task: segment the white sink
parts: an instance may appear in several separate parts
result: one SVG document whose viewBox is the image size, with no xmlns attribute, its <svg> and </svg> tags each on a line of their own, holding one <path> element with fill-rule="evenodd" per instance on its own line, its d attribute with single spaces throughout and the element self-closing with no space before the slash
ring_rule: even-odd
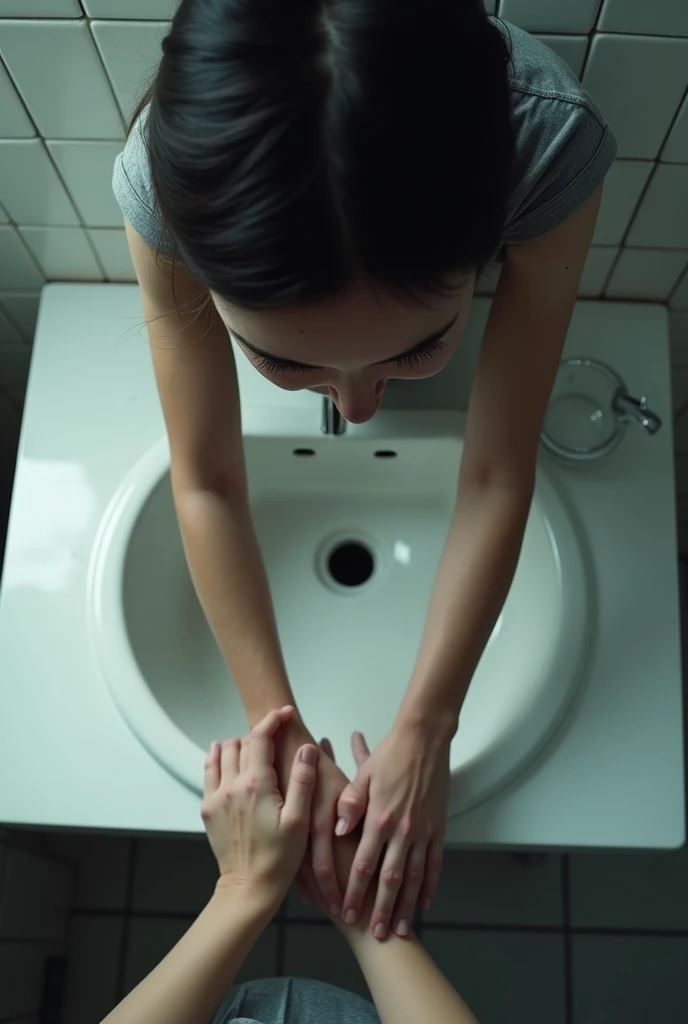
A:
<svg viewBox="0 0 688 1024">
<path fill-rule="evenodd" d="M 355 773 L 348 738 L 358 728 L 374 746 L 390 727 L 411 673 L 421 637 L 430 591 L 453 508 L 462 443 L 459 433 L 447 430 L 427 436 L 369 437 L 353 432 L 342 437 L 245 436 L 245 447 L 254 519 L 267 569 L 290 679 L 305 720 L 315 736 L 329 735 L 345 772 Z M 94 546 L 89 575 L 89 615 L 92 641 L 104 678 L 122 716 L 150 753 L 188 787 L 200 790 L 204 752 L 212 739 L 241 734 L 247 727 L 242 705 L 201 612 L 185 562 L 171 496 L 167 443 L 162 440 L 136 464 L 111 501 Z M 507 784 L 539 757 L 562 725 L 580 687 L 591 642 L 592 602 L 584 552 L 565 506 L 545 474 L 540 472 L 519 566 L 508 600 L 474 677 L 452 749 L 453 786 L 449 814 L 456 815 Z"/>
</svg>

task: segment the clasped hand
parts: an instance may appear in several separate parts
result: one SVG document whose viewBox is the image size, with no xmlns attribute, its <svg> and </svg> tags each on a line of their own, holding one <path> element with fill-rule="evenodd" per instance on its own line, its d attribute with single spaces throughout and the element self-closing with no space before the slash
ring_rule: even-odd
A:
<svg viewBox="0 0 688 1024">
<path fill-rule="evenodd" d="M 302 894 L 306 887 L 326 913 L 351 925 L 359 916 L 372 881 L 379 874 L 370 926 L 377 938 L 385 938 L 391 922 L 399 935 L 408 934 L 417 897 L 426 905 L 434 893 L 439 878 L 449 785 L 449 742 L 433 744 L 426 735 L 412 730 L 394 729 L 371 754 L 361 733 L 354 734 L 352 745 L 359 773 L 351 784 L 334 762 L 334 752 L 326 740 L 319 751 L 290 706 L 270 713 L 242 740 L 233 739 L 212 746 L 206 762 L 202 817 L 220 869 L 219 885 L 249 890 L 252 897 L 267 904 L 266 909 L 276 909 L 298 871 Z M 344 897 L 338 885 L 334 854 L 336 835 L 360 834 Z"/>
</svg>

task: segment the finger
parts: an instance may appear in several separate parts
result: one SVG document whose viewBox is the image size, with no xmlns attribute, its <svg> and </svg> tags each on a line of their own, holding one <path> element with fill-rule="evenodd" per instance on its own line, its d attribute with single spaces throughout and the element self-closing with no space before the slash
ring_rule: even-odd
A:
<svg viewBox="0 0 688 1024">
<path fill-rule="evenodd" d="M 340 795 L 337 805 L 337 820 L 335 830 L 337 836 L 344 836 L 356 827 L 365 813 L 368 801 L 367 780 L 361 780 L 357 778 L 346 786 Z"/>
<path fill-rule="evenodd" d="M 394 908 L 403 883 L 406 866 L 410 845 L 408 839 L 397 834 L 388 845 L 380 872 L 375 903 L 370 922 L 373 933 L 376 938 L 382 940 L 387 936 Z"/>
<path fill-rule="evenodd" d="M 267 713 L 261 721 L 253 728 L 251 732 L 242 742 L 242 753 L 245 745 L 245 757 L 242 761 L 241 767 L 242 773 L 248 771 L 256 773 L 273 766 L 275 753 L 274 744 L 274 736 L 279 727 L 291 717 L 294 710 L 292 706 L 288 705 L 280 709 L 275 709 Z"/>
<path fill-rule="evenodd" d="M 221 765 L 222 780 L 226 782 L 231 781 L 237 777 L 240 771 L 240 740 L 231 737 L 222 744 Z"/>
<path fill-rule="evenodd" d="M 421 889 L 420 902 L 422 909 L 427 910 L 436 892 L 441 872 L 444 844 L 444 831 L 439 835 L 435 835 L 429 844 L 426 863 L 425 876 Z"/>
<path fill-rule="evenodd" d="M 311 814 L 311 806 L 317 778 L 317 770 L 318 748 L 312 744 L 306 744 L 297 751 L 292 767 L 286 791 L 284 804 L 280 818 L 281 824 L 290 828 L 301 826 L 306 836 L 309 827 Z"/>
<path fill-rule="evenodd" d="M 211 744 L 205 760 L 204 783 L 204 798 L 208 798 L 214 794 L 220 786 L 221 776 L 221 772 L 220 753 L 222 749 L 222 745 L 217 741 L 213 741 Z"/>
<path fill-rule="evenodd" d="M 354 732 L 352 735 L 352 750 L 358 769 L 365 762 L 370 755 L 370 751 L 362 733 L 358 732 Z"/>
<path fill-rule="evenodd" d="M 402 887 L 398 896 L 394 912 L 394 929 L 397 935 L 403 937 L 409 934 L 419 893 L 425 874 L 429 843 L 418 841 L 411 846 L 407 859 Z"/>
<path fill-rule="evenodd" d="M 318 894 L 318 900 L 332 917 L 336 917 L 340 912 L 342 897 L 335 871 L 333 846 L 334 840 L 333 830 L 334 820 L 334 807 L 318 812 L 312 820 L 311 827 L 311 866 L 317 884 Z"/>
<path fill-rule="evenodd" d="M 367 816 L 363 831 L 363 834 L 358 846 L 350 872 L 343 904 L 343 916 L 346 923 L 353 924 L 358 918 L 369 885 L 377 869 L 387 836 L 384 831 L 374 827 L 371 816 Z"/>
<path fill-rule="evenodd" d="M 335 763 L 335 756 L 333 748 L 331 743 L 328 738 L 323 738 L 320 743 L 320 747 L 325 754 Z"/>
</svg>

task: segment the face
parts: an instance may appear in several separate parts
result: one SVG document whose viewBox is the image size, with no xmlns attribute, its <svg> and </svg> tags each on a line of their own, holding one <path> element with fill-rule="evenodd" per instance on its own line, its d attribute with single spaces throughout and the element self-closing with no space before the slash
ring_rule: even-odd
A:
<svg viewBox="0 0 688 1024">
<path fill-rule="evenodd" d="M 411 305 L 381 295 L 362 285 L 341 296 L 315 307 L 286 311 L 255 312 L 239 309 L 211 292 L 215 305 L 230 334 L 256 369 L 275 385 L 289 391 L 308 389 L 330 395 L 344 417 L 352 423 L 362 423 L 372 418 L 379 407 L 387 379 L 417 379 L 431 377 L 446 366 L 456 348 L 468 317 L 475 279 L 472 274 L 458 278 L 451 298 L 434 298 L 423 305 Z"/>
</svg>

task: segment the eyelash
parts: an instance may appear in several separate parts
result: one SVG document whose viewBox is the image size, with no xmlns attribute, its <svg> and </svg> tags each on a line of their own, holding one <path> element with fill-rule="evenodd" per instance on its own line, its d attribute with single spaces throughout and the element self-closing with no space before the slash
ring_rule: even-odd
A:
<svg viewBox="0 0 688 1024">
<path fill-rule="evenodd" d="M 414 354 L 401 357 L 393 362 L 400 368 L 413 368 L 431 360 L 445 347 L 446 334 L 429 343 L 423 350 Z M 263 372 L 270 374 L 307 374 L 318 368 L 312 368 L 289 364 L 265 357 L 258 357 L 255 363 L 256 367 Z"/>
</svg>

